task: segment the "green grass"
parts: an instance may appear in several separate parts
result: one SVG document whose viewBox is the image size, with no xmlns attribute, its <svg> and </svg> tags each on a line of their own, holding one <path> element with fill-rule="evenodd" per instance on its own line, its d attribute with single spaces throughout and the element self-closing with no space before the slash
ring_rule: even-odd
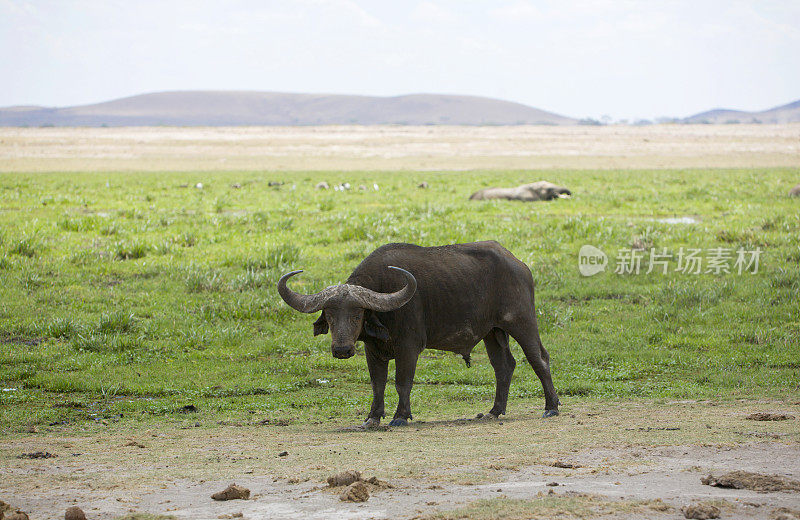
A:
<svg viewBox="0 0 800 520">
<path fill-rule="evenodd" d="M 331 358 L 328 337 L 311 337 L 313 317 L 292 311 L 279 298 L 274 286 L 281 273 L 304 268 L 292 287 L 307 293 L 344 280 L 366 253 L 387 242 L 402 241 L 428 245 L 495 239 L 531 266 L 537 285 L 537 304 L 543 340 L 550 352 L 554 381 L 565 402 L 572 396 L 624 399 L 641 397 L 658 398 L 800 396 L 800 203 L 784 196 L 784 187 L 800 178 L 798 169 L 591 172 L 577 171 L 418 173 L 403 172 L 320 173 L 0 174 L 0 365 L 0 427 L 124 413 L 125 417 L 172 413 L 189 402 L 226 414 L 247 409 L 282 412 L 300 421 L 318 421 L 333 417 L 360 419 L 368 412 L 371 393 L 363 355 L 344 361 Z M 646 274 L 623 276 L 608 272 L 586 279 L 577 272 L 577 250 L 586 243 L 602 248 L 613 262 L 618 250 L 636 244 L 676 253 L 681 248 L 761 248 L 764 252 L 758 274 Z M 471 369 L 451 354 L 428 350 L 420 361 L 411 402 L 417 419 L 448 417 L 455 401 L 471 403 L 478 412 L 491 406 L 494 377 L 482 346 L 477 348 Z M 543 178 L 572 188 L 574 199 L 542 203 L 466 200 L 473 190 L 492 185 L 513 185 Z M 511 390 L 512 398 L 543 408 L 541 386 L 516 345 L 512 347 L 519 362 Z M 316 191 L 315 183 L 343 178 L 354 186 L 380 184 L 380 191 Z M 76 409 L 53 406 L 63 398 L 101 404 Z M 693 216 L 697 224 L 666 224 L 658 217 Z M 387 410 L 397 401 L 390 382 Z M 287 182 L 278 189 L 266 186 L 271 179 Z M 415 188 L 423 179 L 431 184 L 427 191 Z M 204 189 L 178 187 L 201 182 Z"/>
</svg>

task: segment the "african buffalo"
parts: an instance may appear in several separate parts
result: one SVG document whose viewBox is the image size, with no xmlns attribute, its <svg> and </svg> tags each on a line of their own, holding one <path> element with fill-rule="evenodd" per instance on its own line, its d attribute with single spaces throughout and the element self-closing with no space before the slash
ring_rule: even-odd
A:
<svg viewBox="0 0 800 520">
<path fill-rule="evenodd" d="M 539 181 L 527 184 L 512 188 L 502 188 L 496 187 L 483 189 L 476 192 L 471 195 L 470 200 L 502 199 L 526 201 L 533 201 L 552 200 L 558 198 L 566 198 L 571 196 L 571 192 L 566 188 L 551 183 L 546 181 Z"/>
<path fill-rule="evenodd" d="M 306 295 L 296 293 L 286 286 L 287 279 L 303 271 L 288 272 L 278 281 L 278 292 L 289 306 L 303 313 L 323 312 L 313 325 L 314 336 L 331 332 L 333 357 L 345 359 L 355 355 L 355 341 L 363 341 L 373 394 L 371 410 L 362 427 L 369 428 L 378 426 L 384 414 L 384 396 L 389 360 L 396 359 L 396 386 L 399 402 L 390 426 L 406 425 L 411 418 L 410 395 L 418 356 L 427 347 L 461 354 L 468 366 L 472 349 L 483 339 L 496 377 L 495 402 L 486 417 L 493 418 L 505 414 L 510 382 L 516 363 L 509 347 L 509 335 L 518 342 L 542 384 L 545 396 L 545 417 L 557 415 L 559 401 L 551 379 L 549 355 L 540 340 L 534 304 L 534 283 L 530 269 L 496 241 L 428 247 L 399 243 L 387 244 L 375 250 L 358 265 L 344 284 L 331 286 L 316 294 Z"/>
</svg>

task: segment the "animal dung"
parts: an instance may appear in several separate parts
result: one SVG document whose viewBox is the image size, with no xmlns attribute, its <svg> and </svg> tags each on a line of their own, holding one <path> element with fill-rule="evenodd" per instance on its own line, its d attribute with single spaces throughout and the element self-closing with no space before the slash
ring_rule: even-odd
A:
<svg viewBox="0 0 800 520">
<path fill-rule="evenodd" d="M 369 492 L 365 484 L 361 481 L 356 481 L 348 486 L 340 495 L 339 500 L 349 502 L 366 502 L 369 498 Z"/>
<path fill-rule="evenodd" d="M 687 506 L 682 510 L 685 518 L 687 519 L 706 520 L 719 518 L 720 514 L 720 509 L 714 505 L 701 503 Z"/>
<path fill-rule="evenodd" d="M 211 497 L 213 500 L 222 501 L 233 500 L 237 499 L 248 500 L 250 496 L 250 490 L 232 483 L 224 490 L 213 494 Z"/>
<path fill-rule="evenodd" d="M 327 478 L 327 482 L 330 487 L 348 486 L 353 483 L 359 481 L 361 478 L 361 472 L 354 470 L 348 470 L 335 475 L 331 476 Z"/>
<path fill-rule="evenodd" d="M 85 514 L 81 508 L 77 506 L 72 506 L 67 508 L 65 514 L 65 520 L 86 520 Z"/>
</svg>

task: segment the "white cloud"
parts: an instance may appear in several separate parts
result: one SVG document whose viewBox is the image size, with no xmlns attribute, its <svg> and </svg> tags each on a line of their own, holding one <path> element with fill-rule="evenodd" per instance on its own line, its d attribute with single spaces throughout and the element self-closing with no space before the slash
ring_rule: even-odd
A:
<svg viewBox="0 0 800 520">
<path fill-rule="evenodd" d="M 426 23 L 441 24 L 448 24 L 457 21 L 457 15 L 453 12 L 432 1 L 423 1 L 416 5 L 412 12 L 412 17 L 419 21 Z"/>
<path fill-rule="evenodd" d="M 521 0 L 495 8 L 488 10 L 491 17 L 505 21 L 518 22 L 542 17 L 542 12 L 538 9 L 530 2 Z"/>
</svg>

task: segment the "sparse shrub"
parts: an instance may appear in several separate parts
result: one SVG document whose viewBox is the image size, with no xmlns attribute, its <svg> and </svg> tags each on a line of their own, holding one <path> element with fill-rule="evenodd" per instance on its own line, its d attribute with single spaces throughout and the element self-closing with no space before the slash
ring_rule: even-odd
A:
<svg viewBox="0 0 800 520">
<path fill-rule="evenodd" d="M 49 337 L 56 338 L 70 338 L 75 336 L 80 332 L 80 328 L 76 322 L 70 317 L 60 317 L 52 320 L 39 330 L 39 334 Z"/>
<path fill-rule="evenodd" d="M 283 230 L 287 231 L 293 229 L 294 225 L 294 220 L 290 217 L 288 218 L 282 219 L 277 222 L 275 227 L 279 230 Z"/>
<path fill-rule="evenodd" d="M 115 257 L 119 260 L 139 259 L 145 257 L 149 248 L 144 242 L 134 241 L 136 242 L 125 243 L 121 242 L 116 244 L 115 253 Z"/>
<path fill-rule="evenodd" d="M 198 237 L 192 232 L 185 232 L 177 237 L 176 242 L 179 246 L 184 247 L 192 247 L 196 245 L 198 241 Z"/>
<path fill-rule="evenodd" d="M 794 290 L 800 289 L 800 269 L 790 269 L 778 268 L 770 274 L 768 282 L 772 288 L 784 288 Z"/>
<path fill-rule="evenodd" d="M 270 281 L 264 272 L 251 269 L 249 269 L 244 273 L 236 276 L 230 285 L 231 289 L 235 291 L 241 291 L 258 288 L 268 285 Z"/>
<path fill-rule="evenodd" d="M 155 254 L 162 256 L 170 253 L 172 246 L 171 242 L 168 240 L 164 240 L 166 241 L 161 241 L 154 245 L 152 248 Z"/>
<path fill-rule="evenodd" d="M 31 237 L 25 236 L 12 243 L 8 253 L 12 254 L 32 258 L 37 255 L 42 246 Z"/>
<path fill-rule="evenodd" d="M 222 213 L 226 207 L 230 206 L 230 204 L 226 199 L 222 197 L 218 197 L 214 202 L 213 206 L 216 213 Z"/>
<path fill-rule="evenodd" d="M 101 316 L 97 326 L 97 331 L 104 334 L 113 333 L 124 333 L 132 331 L 135 325 L 135 320 L 132 313 L 126 313 L 122 311 L 116 311 L 108 313 L 103 313 Z"/>
<path fill-rule="evenodd" d="M 205 271 L 195 268 L 188 271 L 184 279 L 185 286 L 188 292 L 193 293 L 213 291 L 217 291 L 222 288 L 224 281 L 219 273 L 215 271 Z"/>
<path fill-rule="evenodd" d="M 35 272 L 31 271 L 24 271 L 19 277 L 20 283 L 26 291 L 30 292 L 40 287 L 44 284 L 44 279 Z"/>
<path fill-rule="evenodd" d="M 68 231 L 75 232 L 80 230 L 80 221 L 75 219 L 70 219 L 66 217 L 58 222 L 58 227 L 64 231 Z"/>
<path fill-rule="evenodd" d="M 110 223 L 100 229 L 100 234 L 104 236 L 108 236 L 117 235 L 119 232 L 119 226 L 115 223 Z"/>
<path fill-rule="evenodd" d="M 268 248 L 266 255 L 266 266 L 269 268 L 275 268 L 294 263 L 300 258 L 300 248 L 292 244 L 282 244 L 284 245 L 272 246 Z"/>
<path fill-rule="evenodd" d="M 340 241 L 347 242 L 347 241 L 364 240 L 371 239 L 370 235 L 363 226 L 358 226 L 350 224 L 351 225 L 346 225 L 340 234 Z"/>
</svg>

